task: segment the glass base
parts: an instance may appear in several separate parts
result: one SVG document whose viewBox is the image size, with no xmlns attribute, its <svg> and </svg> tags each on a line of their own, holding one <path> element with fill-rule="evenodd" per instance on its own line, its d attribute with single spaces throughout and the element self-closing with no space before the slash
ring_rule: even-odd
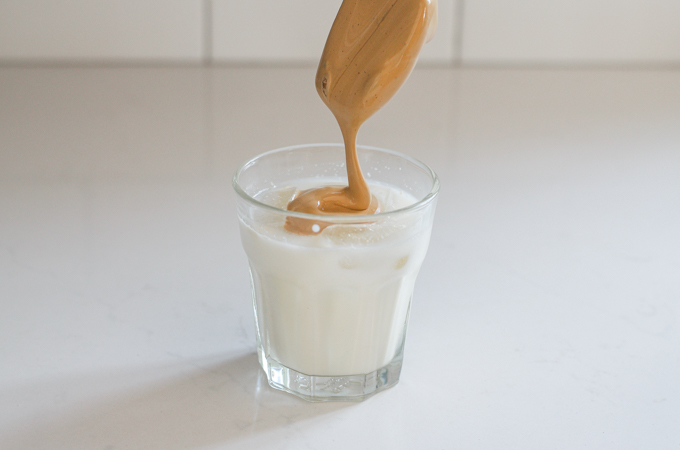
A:
<svg viewBox="0 0 680 450">
<path fill-rule="evenodd" d="M 387 365 L 371 373 L 358 375 L 336 376 L 317 376 L 304 374 L 287 367 L 265 354 L 261 346 L 258 346 L 258 356 L 260 363 L 266 374 L 271 387 L 294 395 L 311 402 L 336 401 L 361 401 L 383 390 L 390 388 L 398 383 L 401 370 L 403 357 L 401 352 Z"/>
</svg>

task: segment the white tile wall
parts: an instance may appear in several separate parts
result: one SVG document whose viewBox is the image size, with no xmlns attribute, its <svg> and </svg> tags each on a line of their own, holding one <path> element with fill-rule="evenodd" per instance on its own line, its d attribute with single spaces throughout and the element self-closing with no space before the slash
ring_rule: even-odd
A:
<svg viewBox="0 0 680 450">
<path fill-rule="evenodd" d="M 197 60 L 202 57 L 203 43 L 202 0 L 0 0 L 0 59 L 73 60 L 130 60 L 146 59 L 155 60 Z"/>
<path fill-rule="evenodd" d="M 106 61 L 131 60 L 199 61 L 206 58 L 219 62 L 317 62 L 341 0 L 0 0 L 0 60 L 102 60 Z M 566 2 L 539 0 L 440 0 L 440 26 L 436 37 L 423 51 L 422 60 L 440 63 L 461 62 L 522 63 L 680 62 L 680 0 L 573 0 Z"/>
<path fill-rule="evenodd" d="M 321 55 L 325 42 L 325 37 L 332 24 L 342 0 L 300 0 L 296 1 L 270 0 L 250 0 L 244 1 L 222 0 L 213 0 L 213 55 L 216 60 L 256 61 L 265 60 L 273 61 L 304 60 L 312 60 L 314 55 Z"/>
<path fill-rule="evenodd" d="M 216 61 L 288 61 L 317 62 L 321 54 L 329 31 L 342 0 L 252 0 L 244 1 L 222 0 L 213 0 L 213 55 Z M 436 37 L 426 46 L 421 57 L 423 61 L 448 63 L 453 61 L 454 35 L 454 5 L 456 0 L 439 0 L 439 28 Z"/>
<path fill-rule="evenodd" d="M 680 0 L 581 0 L 559 1 L 535 0 L 466 0 L 464 8 L 464 32 L 462 57 L 465 62 L 506 62 L 510 61 L 527 62 L 659 62 L 680 61 Z"/>
<path fill-rule="evenodd" d="M 455 43 L 457 27 L 459 21 L 456 15 L 458 11 L 457 4 L 464 0 L 438 0 L 438 25 L 436 35 L 430 42 L 426 44 L 421 53 L 420 60 L 425 62 L 442 63 L 451 63 L 458 57 L 455 53 Z"/>
</svg>

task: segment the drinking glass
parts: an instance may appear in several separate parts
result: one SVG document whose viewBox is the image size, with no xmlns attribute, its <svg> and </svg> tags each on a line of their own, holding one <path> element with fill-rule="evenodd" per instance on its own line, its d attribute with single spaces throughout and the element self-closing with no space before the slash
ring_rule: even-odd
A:
<svg viewBox="0 0 680 450">
<path fill-rule="evenodd" d="M 233 177 L 242 243 L 249 261 L 259 360 L 271 386 L 310 401 L 360 400 L 395 385 L 399 380 L 414 284 L 428 247 L 439 187 L 438 177 L 429 167 L 415 159 L 394 151 L 358 145 L 358 158 L 366 180 L 372 192 L 381 194 L 386 211 L 370 215 L 314 215 L 285 210 L 287 203 L 298 189 L 347 184 L 344 149 L 342 144 L 311 144 L 283 148 L 265 153 L 243 164 Z M 313 234 L 301 235 L 287 231 L 284 226 L 287 219 L 311 221 Z M 389 211 L 390 204 L 399 206 Z"/>
</svg>

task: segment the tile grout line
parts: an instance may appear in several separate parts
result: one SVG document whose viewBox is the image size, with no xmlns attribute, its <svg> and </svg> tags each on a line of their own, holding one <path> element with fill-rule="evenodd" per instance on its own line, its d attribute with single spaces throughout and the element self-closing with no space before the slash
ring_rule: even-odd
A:
<svg viewBox="0 0 680 450">
<path fill-rule="evenodd" d="M 465 0 L 457 0 L 454 11 L 454 22 L 455 28 L 454 32 L 453 53 L 453 66 L 458 67 L 462 65 L 463 37 L 464 18 L 465 8 Z"/>
<path fill-rule="evenodd" d="M 203 0 L 202 15 L 202 21 L 203 55 L 202 62 L 204 66 L 208 66 L 212 64 L 213 60 L 213 30 L 212 21 L 213 15 L 212 0 Z"/>
</svg>

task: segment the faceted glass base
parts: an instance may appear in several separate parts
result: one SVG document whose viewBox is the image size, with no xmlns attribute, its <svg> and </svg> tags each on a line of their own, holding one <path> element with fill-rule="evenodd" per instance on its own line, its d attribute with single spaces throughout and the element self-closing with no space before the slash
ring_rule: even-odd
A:
<svg viewBox="0 0 680 450">
<path fill-rule="evenodd" d="M 361 401 L 381 391 L 397 384 L 401 371 L 403 354 L 401 352 L 387 365 L 371 373 L 358 375 L 336 376 L 316 376 L 304 374 L 287 367 L 265 354 L 261 346 L 258 346 L 258 355 L 261 365 L 267 376 L 269 385 L 276 389 L 284 391 L 311 402 L 334 401 Z"/>
</svg>

